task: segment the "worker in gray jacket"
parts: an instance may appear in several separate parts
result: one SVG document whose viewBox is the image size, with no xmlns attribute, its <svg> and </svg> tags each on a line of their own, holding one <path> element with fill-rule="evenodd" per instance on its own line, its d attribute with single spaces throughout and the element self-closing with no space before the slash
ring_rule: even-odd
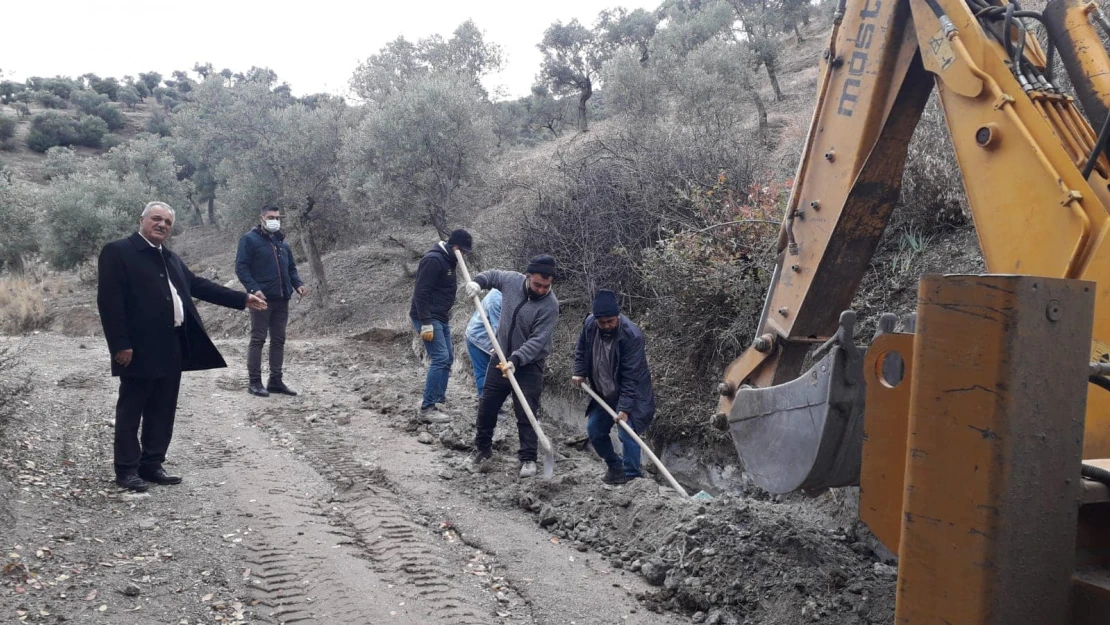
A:
<svg viewBox="0 0 1110 625">
<path fill-rule="evenodd" d="M 512 396 L 519 436 L 520 477 L 531 477 L 536 474 L 537 436 L 515 394 L 508 379 L 509 373 L 513 373 L 534 415 L 538 412 L 543 388 L 545 362 L 552 350 L 552 339 L 559 315 L 559 303 L 551 288 L 556 272 L 555 259 L 548 255 L 540 255 L 530 260 L 525 275 L 518 272 L 492 270 L 479 273 L 465 288 L 467 297 L 472 298 L 485 289 L 499 289 L 502 293 L 502 308 L 497 340 L 508 361 L 502 365 L 496 358 L 490 361 L 478 410 L 474 451 L 467 461 L 467 469 L 477 471 L 492 455 L 492 441 L 499 411 L 507 397 Z"/>
</svg>

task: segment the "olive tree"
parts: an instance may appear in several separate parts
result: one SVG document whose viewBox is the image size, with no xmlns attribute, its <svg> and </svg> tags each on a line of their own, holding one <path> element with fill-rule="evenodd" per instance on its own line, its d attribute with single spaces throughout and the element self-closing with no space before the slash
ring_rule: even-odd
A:
<svg viewBox="0 0 1110 625">
<path fill-rule="evenodd" d="M 362 201 L 400 217 L 429 222 L 445 239 L 449 232 L 448 224 L 462 192 L 481 181 L 482 166 L 487 162 L 496 143 L 490 107 L 482 92 L 467 78 L 452 72 L 430 74 L 415 79 L 403 90 L 369 113 L 346 137 L 343 153 L 344 169 L 348 183 L 343 192 L 350 203 Z"/>
</svg>

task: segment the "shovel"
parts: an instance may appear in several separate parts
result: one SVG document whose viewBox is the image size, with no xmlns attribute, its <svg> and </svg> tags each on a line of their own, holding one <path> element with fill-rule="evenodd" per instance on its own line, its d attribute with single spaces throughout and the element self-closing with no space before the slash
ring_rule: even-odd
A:
<svg viewBox="0 0 1110 625">
<path fill-rule="evenodd" d="M 610 414 L 613 420 L 617 423 L 628 433 L 660 471 L 672 487 L 684 497 L 690 497 L 682 487 L 674 478 L 652 451 L 648 448 L 640 438 L 626 422 L 618 419 L 618 414 L 589 386 L 588 382 L 583 382 L 581 388 L 587 393 Z"/>
<path fill-rule="evenodd" d="M 508 377 L 516 396 L 537 436 L 539 445 L 543 452 L 543 476 L 548 479 L 552 477 L 554 466 L 554 455 L 551 443 L 542 430 L 512 372 L 508 372 Z M 485 312 L 479 297 L 475 294 L 473 301 L 485 327 L 500 362 L 504 365 L 507 361 Z M 472 280 L 461 252 L 456 249 L 455 253 L 464 279 L 468 283 Z"/>
</svg>

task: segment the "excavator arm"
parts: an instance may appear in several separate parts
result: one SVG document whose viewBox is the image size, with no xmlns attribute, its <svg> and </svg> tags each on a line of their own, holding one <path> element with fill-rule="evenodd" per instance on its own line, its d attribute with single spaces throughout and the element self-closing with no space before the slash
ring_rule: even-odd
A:
<svg viewBox="0 0 1110 625">
<path fill-rule="evenodd" d="M 1105 157 L 1110 100 L 1110 61 L 1090 21 L 1102 14 L 1076 0 L 1053 0 L 1043 14 L 1024 10 L 1018 4 L 983 0 L 841 0 L 821 63 L 817 102 L 779 237 L 779 253 L 754 342 L 725 372 L 714 426 L 729 430 L 745 470 L 758 486 L 775 493 L 859 484 L 864 396 L 860 351 L 853 343 L 854 314 L 847 312 L 898 200 L 910 140 L 933 88 L 937 88 L 988 272 L 1083 279 L 1097 283 L 1092 360 L 1110 359 L 1110 161 Z M 1087 405 L 1084 457 L 1110 457 L 1110 393 L 1093 393 Z M 1053 80 L 1050 55 L 1058 51 L 1081 97 L 1087 117 Z M 1036 22 L 1046 23 L 1051 40 L 1045 51 L 1032 32 Z"/>
</svg>

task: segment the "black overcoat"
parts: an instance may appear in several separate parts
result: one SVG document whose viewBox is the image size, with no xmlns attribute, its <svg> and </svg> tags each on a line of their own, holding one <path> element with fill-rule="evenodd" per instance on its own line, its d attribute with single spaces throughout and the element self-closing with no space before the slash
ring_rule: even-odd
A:
<svg viewBox="0 0 1110 625">
<path fill-rule="evenodd" d="M 164 377 L 184 371 L 210 369 L 226 367 L 226 363 L 204 329 L 193 298 L 240 310 L 246 307 L 247 293 L 227 288 L 193 274 L 177 255 L 163 245 L 161 253 L 136 232 L 129 237 L 108 243 L 102 250 L 98 262 L 98 287 L 97 304 L 110 355 L 126 349 L 133 350 L 132 360 L 127 368 L 111 361 L 112 376 L 151 378 Z M 174 311 L 170 288 L 165 277 L 167 271 L 182 301 L 185 314 L 183 328 L 174 327 Z"/>
</svg>

